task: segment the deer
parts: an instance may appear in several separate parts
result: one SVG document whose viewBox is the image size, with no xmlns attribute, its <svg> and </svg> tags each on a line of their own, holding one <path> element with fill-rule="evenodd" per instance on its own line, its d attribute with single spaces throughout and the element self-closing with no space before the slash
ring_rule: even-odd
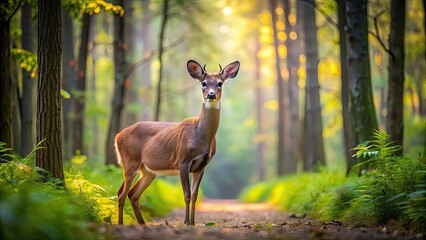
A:
<svg viewBox="0 0 426 240">
<path fill-rule="evenodd" d="M 232 62 L 222 69 L 219 63 L 219 73 L 207 73 L 205 64 L 203 68 L 194 60 L 188 60 L 187 69 L 191 77 L 201 82 L 202 96 L 202 106 L 198 117 L 191 117 L 178 122 L 140 121 L 122 130 L 116 135 L 114 144 L 118 162 L 122 168 L 124 180 L 117 193 L 118 199 L 118 224 L 123 224 L 123 210 L 127 196 L 128 197 L 139 225 L 146 225 L 139 204 L 140 197 L 157 176 L 179 175 L 184 197 L 185 207 L 185 214 L 184 225 L 195 225 L 195 205 L 198 195 L 198 191 L 205 167 L 209 164 L 216 152 L 216 140 L 215 136 L 219 126 L 222 90 L 222 86 L 226 80 L 236 77 L 240 66 L 239 61 Z M 132 187 L 133 181 L 139 172 L 139 178 Z M 192 173 L 192 183 L 190 187 L 190 173 Z"/>
</svg>

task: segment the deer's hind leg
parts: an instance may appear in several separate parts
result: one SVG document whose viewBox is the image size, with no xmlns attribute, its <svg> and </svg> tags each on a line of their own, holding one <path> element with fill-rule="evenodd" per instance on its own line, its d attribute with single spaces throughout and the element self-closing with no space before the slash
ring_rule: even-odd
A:
<svg viewBox="0 0 426 240">
<path fill-rule="evenodd" d="M 143 166 L 140 170 L 140 177 L 133 187 L 130 190 L 128 194 L 132 207 L 139 224 L 145 224 L 140 207 L 140 205 L 139 201 L 142 194 L 153 181 L 155 179 L 156 175 L 149 171 Z"/>
<path fill-rule="evenodd" d="M 133 181 L 138 171 L 132 172 L 126 171 L 128 172 L 124 172 L 124 180 L 122 184 L 117 193 L 118 199 L 118 224 L 123 224 L 123 211 L 126 199 L 126 197 L 131 187 Z"/>
</svg>

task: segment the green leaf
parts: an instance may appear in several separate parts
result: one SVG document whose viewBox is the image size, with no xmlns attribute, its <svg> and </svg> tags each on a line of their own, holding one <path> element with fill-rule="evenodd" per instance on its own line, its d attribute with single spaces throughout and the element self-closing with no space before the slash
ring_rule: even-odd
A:
<svg viewBox="0 0 426 240">
<path fill-rule="evenodd" d="M 209 222 L 204 224 L 206 225 L 204 226 L 210 226 L 208 227 L 214 226 L 217 224 L 213 222 Z"/>
<path fill-rule="evenodd" d="M 61 96 L 65 99 L 69 99 L 71 96 L 68 92 L 62 89 L 61 90 Z"/>
</svg>

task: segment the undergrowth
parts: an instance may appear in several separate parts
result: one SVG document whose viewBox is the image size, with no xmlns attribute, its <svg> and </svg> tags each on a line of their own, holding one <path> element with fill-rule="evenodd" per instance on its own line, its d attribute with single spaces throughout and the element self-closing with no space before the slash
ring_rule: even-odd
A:
<svg viewBox="0 0 426 240">
<path fill-rule="evenodd" d="M 33 154 L 23 158 L 16 156 L 5 156 L 12 161 L 0 164 L 0 219 L 1 239 L 97 239 L 97 233 L 89 230 L 87 223 L 117 223 L 117 201 L 116 192 L 123 180 L 121 168 L 109 166 L 101 166 L 95 167 L 87 164 L 85 156 L 81 155 L 74 157 L 71 163 L 66 164 L 65 179 L 65 188 L 56 180 L 42 182 L 38 173 Z M 161 179 L 157 179 L 146 191 L 142 196 L 141 203 L 144 216 L 147 221 L 154 216 L 160 216 L 168 213 L 175 207 L 183 205 L 183 196 L 180 185 L 172 184 Z M 137 224 L 130 202 L 125 205 L 124 218 L 125 224 Z M 10 152 L 0 142 L 0 155 Z"/>
<path fill-rule="evenodd" d="M 284 210 L 298 214 L 304 214 L 327 221 L 334 220 L 339 220 L 354 226 L 371 226 L 385 224 L 392 220 L 397 222 L 403 227 L 422 231 L 426 230 L 426 165 L 423 156 L 411 157 L 398 157 L 394 154 L 397 149 L 389 140 L 389 135 L 383 132 L 375 132 L 373 140 L 362 144 L 355 148 L 357 157 L 365 159 L 359 165 L 368 163 L 369 170 L 360 177 L 353 176 L 345 177 L 344 171 L 329 170 L 325 168 L 315 173 L 305 173 L 283 177 L 277 180 L 257 184 L 244 190 L 240 196 L 241 201 L 254 202 L 269 201 Z"/>
</svg>

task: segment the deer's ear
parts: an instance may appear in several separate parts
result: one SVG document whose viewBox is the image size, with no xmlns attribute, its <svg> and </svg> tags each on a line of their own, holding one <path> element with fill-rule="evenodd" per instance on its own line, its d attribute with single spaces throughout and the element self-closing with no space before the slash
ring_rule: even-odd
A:
<svg viewBox="0 0 426 240">
<path fill-rule="evenodd" d="M 224 68 L 220 71 L 220 74 L 223 80 L 225 80 L 229 78 L 234 78 L 237 74 L 239 70 L 240 65 L 239 61 L 234 61 L 236 62 L 231 63 Z"/>
<path fill-rule="evenodd" d="M 193 60 L 189 60 L 187 63 L 187 69 L 192 78 L 196 79 L 200 81 L 202 81 L 206 73 L 205 72 L 203 69 L 200 64 Z"/>
</svg>

